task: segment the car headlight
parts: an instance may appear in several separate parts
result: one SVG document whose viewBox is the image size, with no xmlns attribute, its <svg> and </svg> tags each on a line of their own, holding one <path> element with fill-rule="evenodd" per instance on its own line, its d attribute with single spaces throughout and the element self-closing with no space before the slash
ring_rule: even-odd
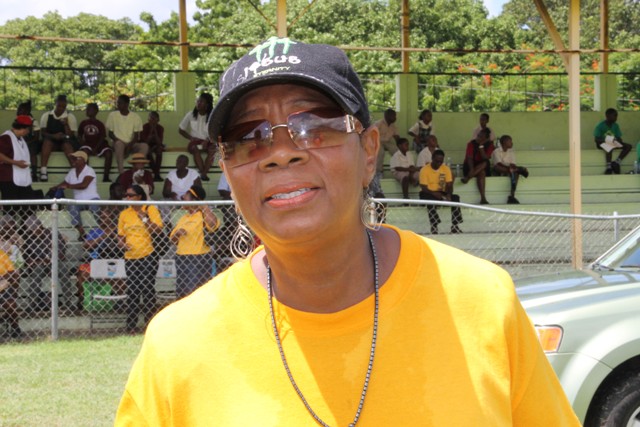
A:
<svg viewBox="0 0 640 427">
<path fill-rule="evenodd" d="M 563 329 L 559 326 L 546 326 L 536 325 L 535 328 L 542 348 L 545 353 L 557 352 L 560 346 L 563 334 Z"/>
</svg>

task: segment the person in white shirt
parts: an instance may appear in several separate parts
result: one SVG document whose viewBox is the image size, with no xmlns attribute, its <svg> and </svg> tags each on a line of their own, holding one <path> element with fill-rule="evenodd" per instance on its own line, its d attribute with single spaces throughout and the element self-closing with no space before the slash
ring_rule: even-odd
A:
<svg viewBox="0 0 640 427">
<path fill-rule="evenodd" d="M 40 179 L 43 183 L 48 181 L 47 167 L 50 155 L 54 151 L 63 151 L 67 157 L 75 149 L 74 144 L 77 144 L 76 137 L 78 126 L 76 117 L 67 111 L 67 99 L 66 95 L 60 95 L 56 98 L 54 110 L 43 113 L 40 122 L 41 135 L 43 140 L 41 156 L 41 168 Z"/>
<path fill-rule="evenodd" d="M 517 166 L 516 161 L 512 138 L 508 135 L 503 135 L 500 139 L 500 146 L 495 149 L 492 154 L 492 159 L 493 169 L 496 175 L 503 176 L 509 176 L 511 181 L 510 195 L 508 196 L 507 203 L 510 204 L 519 204 L 519 201 L 515 197 L 515 193 L 519 176 L 528 177 L 529 175 L 527 168 L 521 166 Z"/>
<path fill-rule="evenodd" d="M 419 153 L 425 147 L 427 139 L 429 135 L 434 133 L 434 129 L 432 121 L 432 113 L 429 109 L 425 109 L 420 113 L 418 122 L 417 122 L 410 128 L 408 132 L 414 139 L 414 151 Z"/>
<path fill-rule="evenodd" d="M 189 140 L 188 151 L 192 154 L 200 175 L 201 181 L 209 181 L 208 173 L 214 161 L 216 150 L 216 142 L 209 141 L 207 123 L 208 118 L 213 108 L 213 98 L 211 94 L 207 93 L 202 93 L 197 99 L 195 108 L 191 112 L 187 113 L 180 123 L 178 131 L 181 136 Z M 206 157 L 203 161 L 203 153 L 206 153 Z"/>
<path fill-rule="evenodd" d="M 409 199 L 409 185 L 417 185 L 419 178 L 419 168 L 415 166 L 415 162 L 414 153 L 408 151 L 409 147 L 409 141 L 405 138 L 400 138 L 397 143 L 398 151 L 391 157 L 390 164 L 391 173 L 397 181 L 401 183 L 403 195 L 403 199 Z"/>
<path fill-rule="evenodd" d="M 88 156 L 85 151 L 80 150 L 73 153 L 69 156 L 71 163 L 73 167 L 69 171 L 65 177 L 64 181 L 58 185 L 51 188 L 51 190 L 60 190 L 69 189 L 73 190 L 74 199 L 79 200 L 99 200 L 100 198 L 97 189 L 96 171 L 87 164 Z M 99 210 L 99 205 L 69 205 L 68 209 L 71 217 L 71 223 L 77 230 L 79 234 L 79 240 L 83 239 L 85 235 L 85 231 L 82 224 L 81 215 L 81 210 L 89 210 L 96 216 Z"/>
<path fill-rule="evenodd" d="M 117 111 L 111 112 L 107 118 L 106 125 L 109 137 L 112 139 L 119 174 L 124 173 L 124 159 L 129 154 L 140 153 L 147 157 L 149 149 L 148 143 L 140 142 L 140 133 L 143 128 L 143 124 L 139 115 L 129 110 L 130 99 L 129 96 L 123 94 L 118 97 L 117 102 Z"/>
<path fill-rule="evenodd" d="M 423 150 L 419 152 L 416 162 L 416 166 L 420 169 L 426 165 L 431 163 L 433 153 L 438 149 L 439 149 L 437 137 L 433 133 L 427 137 L 427 145 Z"/>
</svg>

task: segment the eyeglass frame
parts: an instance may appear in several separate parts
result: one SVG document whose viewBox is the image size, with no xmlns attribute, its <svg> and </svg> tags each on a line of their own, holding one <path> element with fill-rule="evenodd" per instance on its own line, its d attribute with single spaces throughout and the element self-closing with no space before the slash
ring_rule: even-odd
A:
<svg viewBox="0 0 640 427">
<path fill-rule="evenodd" d="M 326 119 L 331 119 L 344 118 L 345 131 L 333 130 L 344 135 L 355 133 L 360 136 L 365 130 L 364 125 L 353 115 L 345 112 L 338 108 L 316 108 L 314 109 L 304 110 L 292 113 L 287 116 L 287 123 L 283 123 L 272 125 L 270 121 L 266 119 L 262 120 L 256 120 L 238 124 L 230 129 L 254 122 L 258 124 L 252 129 L 255 130 L 260 125 L 266 122 L 269 126 L 268 145 L 269 150 L 273 146 L 274 130 L 280 128 L 286 128 L 291 139 L 298 150 L 316 149 L 333 147 L 343 145 L 345 142 L 315 147 L 314 146 L 300 147 L 296 141 L 300 133 L 293 135 L 293 131 L 289 127 L 291 121 L 289 117 L 304 113 L 310 113 L 322 111 L 333 111 L 342 113 L 332 117 L 323 117 Z M 222 135 L 218 135 L 218 147 L 220 151 L 222 161 L 229 161 L 224 159 L 228 155 L 225 148 L 225 144 L 237 144 L 242 141 L 228 142 L 222 141 Z M 231 164 L 230 167 L 242 166 L 257 161 L 262 160 L 264 157 L 258 159 L 252 160 L 237 164 Z"/>
</svg>

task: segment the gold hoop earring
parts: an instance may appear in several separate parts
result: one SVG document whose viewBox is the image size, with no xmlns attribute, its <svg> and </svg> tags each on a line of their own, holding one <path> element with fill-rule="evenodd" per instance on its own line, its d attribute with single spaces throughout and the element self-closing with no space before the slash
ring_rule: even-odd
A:
<svg viewBox="0 0 640 427">
<path fill-rule="evenodd" d="M 380 229 L 386 218 L 386 206 L 380 202 L 372 199 L 366 188 L 363 191 L 363 202 L 361 210 L 361 220 L 364 226 L 368 229 L 375 231 Z"/>
</svg>

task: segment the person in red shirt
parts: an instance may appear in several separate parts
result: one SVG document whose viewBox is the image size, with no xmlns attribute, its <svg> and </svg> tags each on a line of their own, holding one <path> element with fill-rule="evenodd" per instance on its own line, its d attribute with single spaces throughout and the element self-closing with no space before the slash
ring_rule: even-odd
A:
<svg viewBox="0 0 640 427">
<path fill-rule="evenodd" d="M 464 165 L 463 170 L 464 176 L 461 180 L 464 185 L 471 179 L 475 177 L 477 182 L 477 186 L 481 197 L 480 204 L 489 204 L 486 198 L 485 193 L 486 176 L 490 176 L 491 168 L 490 161 L 491 155 L 495 148 L 492 141 L 490 141 L 490 130 L 487 128 L 480 130 L 476 139 L 470 141 L 467 145 Z"/>
<path fill-rule="evenodd" d="M 104 157 L 104 171 L 103 182 L 111 182 L 109 177 L 112 163 L 112 159 L 113 153 L 111 148 L 108 143 L 106 129 L 103 123 L 96 118 L 99 111 L 98 103 L 88 103 L 86 107 L 86 112 L 87 118 L 81 122 L 78 128 L 78 136 L 80 149 L 84 151 L 90 156 L 94 155 L 98 157 Z"/>
</svg>

